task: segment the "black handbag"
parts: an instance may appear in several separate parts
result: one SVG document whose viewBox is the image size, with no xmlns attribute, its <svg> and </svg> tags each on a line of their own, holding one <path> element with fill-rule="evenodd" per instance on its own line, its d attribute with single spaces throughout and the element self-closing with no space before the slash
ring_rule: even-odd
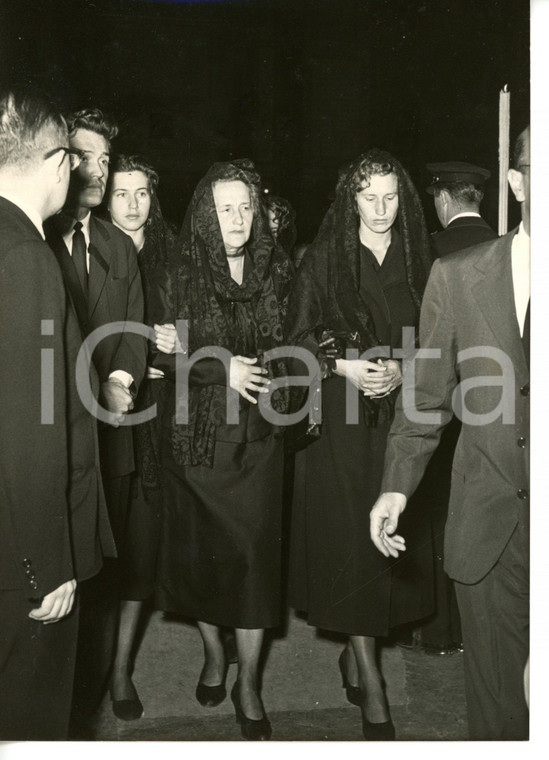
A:
<svg viewBox="0 0 549 760">
<path fill-rule="evenodd" d="M 307 404 L 307 413 L 305 417 L 297 423 L 286 428 L 284 438 L 285 449 L 287 453 L 294 454 L 302 450 L 319 439 L 321 435 L 321 423 L 311 422 L 309 418 L 309 404 Z M 319 411 L 321 395 L 320 383 L 317 383 L 315 387 L 311 386 L 310 393 L 313 394 L 310 402 L 315 410 Z"/>
<path fill-rule="evenodd" d="M 336 331 L 319 327 L 314 333 L 319 346 L 317 357 L 321 370 L 321 376 L 314 381 L 309 390 L 311 395 L 307 407 L 311 406 L 317 412 L 321 412 L 321 384 L 319 380 L 323 380 L 332 375 L 336 359 L 343 357 L 347 348 L 360 348 L 359 336 L 356 332 L 352 333 L 345 331 Z M 321 423 L 311 422 L 308 414 L 297 423 L 285 429 L 285 448 L 288 453 L 295 454 L 321 438 L 322 428 Z"/>
</svg>

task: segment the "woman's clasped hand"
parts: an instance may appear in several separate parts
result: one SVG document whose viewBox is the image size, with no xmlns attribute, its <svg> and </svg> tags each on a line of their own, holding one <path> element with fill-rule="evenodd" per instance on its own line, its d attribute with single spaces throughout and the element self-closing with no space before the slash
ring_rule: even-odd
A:
<svg viewBox="0 0 549 760">
<path fill-rule="evenodd" d="M 387 395 L 402 384 L 402 374 L 399 361 L 389 359 L 379 359 L 375 362 L 360 359 L 352 360 L 339 359 L 336 363 L 336 373 L 345 377 L 366 396 L 374 398 L 380 398 Z"/>
</svg>

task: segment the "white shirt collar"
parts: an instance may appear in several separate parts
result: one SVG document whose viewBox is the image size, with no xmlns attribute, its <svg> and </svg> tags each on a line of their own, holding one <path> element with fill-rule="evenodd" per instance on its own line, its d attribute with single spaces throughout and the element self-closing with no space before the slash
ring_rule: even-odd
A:
<svg viewBox="0 0 549 760">
<path fill-rule="evenodd" d="M 61 214 L 62 220 L 62 237 L 70 253 L 72 253 L 72 239 L 74 230 L 74 226 L 77 221 L 80 221 L 82 225 L 82 232 L 83 232 L 87 247 L 89 247 L 90 241 L 90 229 L 91 209 L 84 218 L 80 220 L 77 220 L 71 215 L 64 212 Z"/>
<path fill-rule="evenodd" d="M 526 231 L 522 220 L 516 234 L 513 239 L 513 244 L 518 244 L 521 248 L 526 249 L 527 246 L 529 252 L 530 241 L 530 237 Z"/>
<path fill-rule="evenodd" d="M 515 307 L 518 322 L 521 334 L 523 334 L 525 318 L 530 296 L 530 238 L 526 232 L 522 221 L 516 235 L 513 236 L 511 254 L 512 272 Z"/>
<path fill-rule="evenodd" d="M 27 216 L 36 228 L 43 239 L 45 239 L 43 228 L 43 221 L 38 211 L 28 204 L 26 201 L 16 194 L 3 191 L 0 191 L 0 196 L 14 204 Z"/>
<path fill-rule="evenodd" d="M 448 225 L 453 221 L 456 219 L 466 217 L 476 217 L 480 218 L 481 215 L 477 212 L 462 212 L 455 215 L 449 220 Z"/>
</svg>

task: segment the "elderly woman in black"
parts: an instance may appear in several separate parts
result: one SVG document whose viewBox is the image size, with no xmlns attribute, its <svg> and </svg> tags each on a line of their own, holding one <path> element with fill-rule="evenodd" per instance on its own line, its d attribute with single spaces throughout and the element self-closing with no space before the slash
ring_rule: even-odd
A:
<svg viewBox="0 0 549 760">
<path fill-rule="evenodd" d="M 162 608 L 196 619 L 203 640 L 205 659 L 196 692 L 199 703 L 212 707 L 224 700 L 227 664 L 219 627 L 234 627 L 238 654 L 238 675 L 231 694 L 244 739 L 270 739 L 271 727 L 259 696 L 258 669 L 264 629 L 278 625 L 280 618 L 281 509 L 283 453 L 280 432 L 261 415 L 260 394 L 268 393 L 269 378 L 286 374 L 283 363 L 263 361 L 263 353 L 282 344 L 282 305 L 292 269 L 289 260 L 273 242 L 259 197 L 260 179 L 249 160 L 214 164 L 196 188 L 180 234 L 180 264 L 171 270 L 160 292 L 158 347 L 163 352 L 175 350 L 183 364 L 199 349 L 210 346 L 226 348 L 232 356 L 227 373 L 221 360 L 208 357 L 194 363 L 189 376 L 189 421 L 185 424 L 176 421 L 174 403 L 165 418 L 163 461 L 165 480 L 165 507 L 159 565 L 159 601 Z M 188 344 L 171 345 L 161 323 L 174 324 L 176 319 L 188 321 Z M 226 415 L 227 384 L 240 395 L 238 424 L 230 424 Z M 272 408 L 283 413 L 286 407 L 286 392 L 278 390 L 271 394 Z M 166 353 L 156 363 L 173 376 L 173 356 Z"/>
<path fill-rule="evenodd" d="M 334 200 L 297 274 L 288 307 L 288 342 L 316 353 L 322 370 L 322 426 L 320 438 L 298 454 L 291 543 L 290 600 L 293 607 L 307 612 L 309 624 L 349 636 L 339 662 L 348 700 L 361 707 L 365 739 L 393 739 L 395 734 L 376 660 L 376 637 L 385 637 L 392 626 L 422 617 L 429 612 L 429 587 L 423 579 L 422 552 L 407 557 L 407 565 L 393 566 L 369 542 L 369 511 L 379 492 L 386 444 L 395 398 L 402 382 L 401 364 L 392 351 L 402 346 L 402 327 L 416 325 L 422 296 L 431 263 L 430 245 L 419 198 L 406 171 L 394 157 L 381 150 L 369 150 L 341 173 Z M 355 420 L 346 420 L 347 395 L 358 395 Z"/>
</svg>

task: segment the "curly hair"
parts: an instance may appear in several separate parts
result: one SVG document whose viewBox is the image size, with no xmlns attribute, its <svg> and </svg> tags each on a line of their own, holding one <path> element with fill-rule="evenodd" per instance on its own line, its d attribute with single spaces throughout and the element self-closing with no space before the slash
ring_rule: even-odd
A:
<svg viewBox="0 0 549 760">
<path fill-rule="evenodd" d="M 336 191 L 337 204 L 344 202 L 344 198 L 353 199 L 357 219 L 356 195 L 370 183 L 372 176 L 379 174 L 383 175 L 395 173 L 398 183 L 399 207 L 396 223 L 402 238 L 405 262 L 411 295 L 418 310 L 432 261 L 432 252 L 423 214 L 423 209 L 414 185 L 408 173 L 399 160 L 386 151 L 376 148 L 372 148 L 363 154 L 355 161 L 340 170 Z"/>
<path fill-rule="evenodd" d="M 377 175 L 384 176 L 393 173 L 397 174 L 397 162 L 387 152 L 374 148 L 364 155 L 350 178 L 350 185 L 354 188 L 354 192 L 358 193 L 370 185 L 372 176 Z M 342 180 L 344 172 L 340 173 L 340 181 Z"/>
<path fill-rule="evenodd" d="M 279 224 L 276 236 L 276 241 L 286 252 L 292 258 L 297 236 L 296 223 L 295 225 L 296 214 L 289 201 L 279 196 L 272 195 L 264 190 L 263 197 L 263 202 L 267 211 L 273 212 L 275 217 Z"/>
<path fill-rule="evenodd" d="M 90 131 L 100 135 L 105 138 L 109 146 L 114 139 L 118 134 L 118 127 L 114 121 L 103 113 L 100 109 L 94 108 L 89 108 L 73 112 L 66 116 L 69 135 L 73 134 L 77 129 L 82 129 Z"/>
</svg>

